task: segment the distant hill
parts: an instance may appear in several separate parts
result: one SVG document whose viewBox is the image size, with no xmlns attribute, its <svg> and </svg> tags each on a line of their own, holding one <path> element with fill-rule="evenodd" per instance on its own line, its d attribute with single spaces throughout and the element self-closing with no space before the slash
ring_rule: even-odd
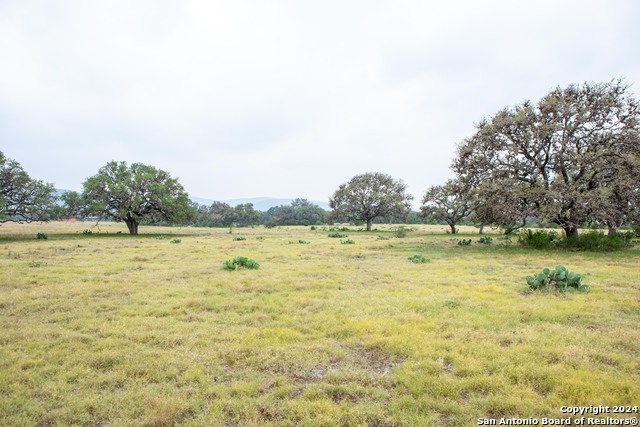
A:
<svg viewBox="0 0 640 427">
<path fill-rule="evenodd" d="M 295 199 L 291 198 L 286 199 L 284 198 L 258 197 L 253 198 L 232 199 L 224 200 L 218 200 L 228 204 L 233 207 L 239 204 L 252 203 L 254 208 L 259 211 L 266 211 L 272 207 L 283 205 L 289 205 Z M 191 200 L 196 203 L 206 205 L 211 205 L 214 201 L 214 200 L 195 197 L 191 197 Z M 331 210 L 328 203 L 319 201 L 309 200 L 309 202 L 317 205 L 325 210 Z"/>
</svg>

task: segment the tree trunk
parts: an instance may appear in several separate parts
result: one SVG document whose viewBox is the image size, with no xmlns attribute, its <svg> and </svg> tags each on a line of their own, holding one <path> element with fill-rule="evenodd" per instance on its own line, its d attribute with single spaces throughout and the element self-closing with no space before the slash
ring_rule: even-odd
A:
<svg viewBox="0 0 640 427">
<path fill-rule="evenodd" d="M 567 225 L 562 227 L 568 240 L 574 239 L 578 237 L 578 227 L 574 225 Z"/>
<path fill-rule="evenodd" d="M 367 218 L 366 231 L 370 231 L 371 229 L 372 220 L 371 218 Z"/>
<path fill-rule="evenodd" d="M 479 229 L 479 234 L 482 235 L 483 235 L 483 232 L 484 224 L 480 224 Z"/>
<path fill-rule="evenodd" d="M 126 224 L 129 230 L 130 235 L 137 235 L 138 233 L 138 224 L 135 220 L 131 219 L 125 219 L 124 221 Z"/>
<path fill-rule="evenodd" d="M 608 231 L 608 237 L 612 237 L 616 235 L 617 233 L 617 227 L 610 225 L 609 224 Z"/>
<path fill-rule="evenodd" d="M 448 224 L 450 225 L 451 233 L 452 234 L 456 234 L 458 230 L 456 230 L 455 225 L 456 224 Z"/>
</svg>

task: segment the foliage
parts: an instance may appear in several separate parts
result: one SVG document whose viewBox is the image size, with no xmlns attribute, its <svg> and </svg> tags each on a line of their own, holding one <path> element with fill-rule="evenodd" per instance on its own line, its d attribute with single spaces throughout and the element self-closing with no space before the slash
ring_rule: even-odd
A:
<svg viewBox="0 0 640 427">
<path fill-rule="evenodd" d="M 48 238 L 47 234 L 39 232 L 39 233 L 36 234 L 36 239 L 40 240 L 44 240 L 48 239 Z"/>
<path fill-rule="evenodd" d="M 138 234 L 138 226 L 142 220 L 150 222 L 162 220 L 178 223 L 185 222 L 193 213 L 189 198 L 182 185 L 167 172 L 141 163 L 134 163 L 128 166 L 126 162 L 119 162 L 111 161 L 99 170 L 97 174 L 87 179 L 83 184 L 84 190 L 82 198 L 88 202 L 87 213 L 125 222 L 131 235 Z"/>
<path fill-rule="evenodd" d="M 555 270 L 545 269 L 534 277 L 528 275 L 526 278 L 527 283 L 532 290 L 547 290 L 551 289 L 563 292 L 569 291 L 572 292 L 576 291 L 585 292 L 589 290 L 589 285 L 582 283 L 582 276 L 569 271 L 563 266 L 557 266 Z"/>
<path fill-rule="evenodd" d="M 631 239 L 631 234 L 615 234 L 610 236 L 598 231 L 591 231 L 581 235 L 574 239 L 564 239 L 562 246 L 573 250 L 596 251 L 613 251 L 628 248 L 632 246 Z"/>
<path fill-rule="evenodd" d="M 489 119 L 481 121 L 477 126 L 476 133 L 461 144 L 453 168 L 460 178 L 477 188 L 478 199 L 493 209 L 488 218 L 499 225 L 508 225 L 530 216 L 560 225 L 568 238 L 577 237 L 579 225 L 589 221 L 603 221 L 609 211 L 619 211 L 622 205 L 628 206 L 638 194 L 638 181 L 633 179 L 622 181 L 619 171 L 623 168 L 635 178 L 638 168 L 637 154 L 640 150 L 640 105 L 628 92 L 629 88 L 619 80 L 606 84 L 587 83 L 553 90 L 535 105 L 528 101 L 514 108 L 505 108 Z M 621 183 L 622 187 L 615 197 L 611 194 L 615 183 Z M 613 204 L 614 208 L 608 211 L 603 201 Z"/>
<path fill-rule="evenodd" d="M 388 236 L 378 235 L 376 240 L 390 240 L 390 237 Z"/>
<path fill-rule="evenodd" d="M 313 231 L 315 226 L 326 222 L 327 212 L 318 206 L 310 202 L 306 199 L 299 198 L 292 201 L 290 205 L 284 205 L 273 207 L 263 214 L 262 221 L 266 226 L 287 225 L 311 225 Z"/>
<path fill-rule="evenodd" d="M 92 230 L 86 229 L 82 231 L 82 234 L 85 235 L 89 235 L 93 234 Z"/>
<path fill-rule="evenodd" d="M 398 226 L 394 232 L 395 237 L 398 238 L 402 238 L 406 237 L 408 231 L 411 230 L 411 229 L 401 225 L 402 226 Z"/>
<path fill-rule="evenodd" d="M 459 240 L 457 244 L 460 246 L 467 246 L 471 244 L 472 242 L 472 240 L 470 239 L 461 239 L 463 240 Z"/>
<path fill-rule="evenodd" d="M 232 239 L 234 241 L 242 241 L 246 240 L 246 238 L 242 236 L 237 236 Z"/>
<path fill-rule="evenodd" d="M 254 269 L 258 269 L 260 266 L 258 262 L 252 259 L 246 258 L 248 257 L 238 256 L 232 260 L 228 260 L 222 263 L 222 268 L 231 271 L 236 271 L 241 268 Z"/>
<path fill-rule="evenodd" d="M 518 237 L 518 241 L 522 246 L 539 249 L 548 248 L 559 243 L 560 239 L 559 235 L 553 231 L 539 230 L 534 231 L 529 229 L 524 233 L 520 234 Z"/>
<path fill-rule="evenodd" d="M 457 230 L 455 226 L 463 219 L 469 216 L 472 212 L 468 188 L 459 180 L 449 180 L 443 185 L 432 186 L 425 194 L 422 200 L 421 215 L 431 222 L 445 222 L 450 226 L 451 234 L 456 234 Z"/>
<path fill-rule="evenodd" d="M 492 240 L 494 240 L 489 236 L 484 236 L 478 239 L 478 243 L 483 244 L 492 244 Z"/>
<path fill-rule="evenodd" d="M 538 249 L 544 249 L 555 248 L 588 251 L 611 251 L 624 249 L 632 246 L 631 239 L 631 234 L 616 234 L 610 236 L 598 231 L 591 231 L 571 239 L 563 238 L 551 231 L 539 230 L 533 231 L 529 229 L 518 237 L 518 241 L 523 246 Z"/>
<path fill-rule="evenodd" d="M 17 161 L 7 158 L 0 150 L 0 223 L 13 222 L 47 221 L 59 215 L 58 209 L 55 204 L 57 198 L 52 184 L 46 184 L 41 181 L 33 180 Z"/>
<path fill-rule="evenodd" d="M 224 202 L 214 201 L 210 206 L 194 204 L 196 210 L 194 226 L 203 227 L 230 227 L 234 225 L 239 226 L 248 226 L 260 223 L 260 213 L 255 210 L 252 203 L 239 204 L 233 207 Z"/>
<path fill-rule="evenodd" d="M 341 244 L 355 244 L 355 241 L 351 239 L 346 239 L 348 240 L 343 240 L 342 239 Z"/>
<path fill-rule="evenodd" d="M 361 220 L 366 222 L 366 230 L 370 231 L 373 218 L 397 215 L 406 216 L 410 209 L 410 203 L 414 196 L 406 193 L 406 185 L 401 181 L 396 181 L 389 175 L 376 172 L 354 176 L 348 183 L 340 185 L 330 199 L 330 206 L 334 211 L 332 215 L 336 217 L 344 217 L 350 220 Z"/>
<path fill-rule="evenodd" d="M 173 244 L 177 244 L 181 243 L 181 239 L 175 238 L 171 240 L 170 243 Z"/>
<path fill-rule="evenodd" d="M 426 263 L 430 262 L 430 259 L 423 256 L 422 253 L 420 253 L 413 255 L 414 256 L 408 258 L 409 261 L 413 263 Z"/>
<path fill-rule="evenodd" d="M 349 236 L 347 234 L 337 233 L 339 232 L 328 233 L 328 237 L 333 238 L 345 238 Z"/>
</svg>

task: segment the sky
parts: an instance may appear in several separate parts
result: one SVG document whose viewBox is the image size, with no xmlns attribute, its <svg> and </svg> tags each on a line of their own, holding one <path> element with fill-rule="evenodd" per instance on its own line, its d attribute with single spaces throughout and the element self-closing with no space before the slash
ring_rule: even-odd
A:
<svg viewBox="0 0 640 427">
<path fill-rule="evenodd" d="M 640 93 L 640 3 L 634 0 L 440 1 L 280 1 L 56 0 L 0 0 L 0 152 L 19 162 L 30 175 L 62 189 L 81 190 L 83 181 L 111 160 L 144 163 L 171 172 L 192 196 L 218 200 L 266 196 L 327 201 L 339 185 L 364 172 L 383 172 L 405 182 L 417 205 L 426 190 L 455 176 L 450 168 L 458 144 L 474 133 L 475 124 L 505 108 L 528 100 L 537 101 L 555 87 L 623 78 L 636 98 Z"/>
</svg>

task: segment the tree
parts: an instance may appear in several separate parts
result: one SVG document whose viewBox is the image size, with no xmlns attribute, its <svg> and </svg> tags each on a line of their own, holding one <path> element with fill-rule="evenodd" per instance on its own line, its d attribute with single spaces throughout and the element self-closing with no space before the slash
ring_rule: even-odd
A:
<svg viewBox="0 0 640 427">
<path fill-rule="evenodd" d="M 495 205 L 494 199 L 504 204 L 499 208 L 524 213 L 531 206 L 537 218 L 560 225 L 568 238 L 577 237 L 579 226 L 598 217 L 602 212 L 599 195 L 602 189 L 617 181 L 616 175 L 622 161 L 640 150 L 639 126 L 640 112 L 638 101 L 628 94 L 628 87 L 618 80 L 607 83 L 575 85 L 553 90 L 535 105 L 528 101 L 514 108 L 505 108 L 494 116 L 478 123 L 475 134 L 461 143 L 453 167 L 462 180 L 478 187 L 483 183 L 492 183 L 495 199 L 487 198 L 486 202 Z"/>
<path fill-rule="evenodd" d="M 163 220 L 171 222 L 177 222 L 184 221 L 191 213 L 192 208 L 189 202 L 189 198 L 182 185 L 167 172 L 139 163 L 134 163 L 128 166 L 126 162 L 111 161 L 99 170 L 97 174 L 87 179 L 83 184 L 84 189 L 82 197 L 87 201 L 87 212 L 102 218 L 108 217 L 118 221 L 123 221 L 127 226 L 131 235 L 138 235 L 138 227 L 141 221 L 154 221 Z"/>
<path fill-rule="evenodd" d="M 444 221 L 450 226 L 451 234 L 456 234 L 458 230 L 454 227 L 463 219 L 467 217 L 472 213 L 470 200 L 464 185 L 459 181 L 450 179 L 443 185 L 438 185 L 430 187 L 426 192 L 422 200 L 421 213 L 423 217 L 438 221 Z"/>
<path fill-rule="evenodd" d="M 316 225 L 324 223 L 327 213 L 325 210 L 305 199 L 299 198 L 292 201 L 290 205 L 282 205 L 273 207 L 264 213 L 262 220 L 264 224 L 271 226 L 282 225 Z"/>
<path fill-rule="evenodd" d="M 406 186 L 401 180 L 397 181 L 387 174 L 376 172 L 356 175 L 347 183 L 340 186 L 330 199 L 330 206 L 336 215 L 345 217 L 351 220 L 361 220 L 366 222 L 366 230 L 370 231 L 373 218 L 397 215 L 406 215 L 410 209 L 413 196 L 406 193 Z"/>
<path fill-rule="evenodd" d="M 55 217 L 56 207 L 55 203 L 57 198 L 53 185 L 32 179 L 19 163 L 14 160 L 6 158 L 4 154 L 0 151 L 0 223 L 12 221 L 17 222 L 48 221 Z"/>
<path fill-rule="evenodd" d="M 247 226 L 257 224 L 259 224 L 261 216 L 259 212 L 255 210 L 252 203 L 237 204 L 233 209 L 233 223 L 239 226 Z"/>
</svg>

